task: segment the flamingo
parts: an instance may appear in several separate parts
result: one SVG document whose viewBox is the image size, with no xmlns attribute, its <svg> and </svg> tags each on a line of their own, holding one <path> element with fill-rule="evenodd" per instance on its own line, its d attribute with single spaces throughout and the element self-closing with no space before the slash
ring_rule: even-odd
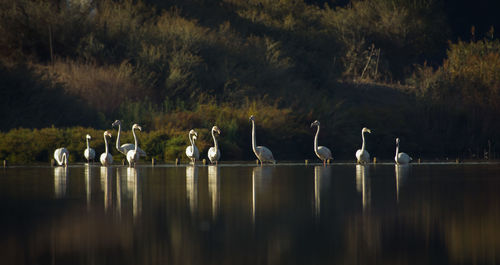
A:
<svg viewBox="0 0 500 265">
<path fill-rule="evenodd" d="M 325 166 L 327 160 L 332 159 L 332 155 L 330 149 L 324 146 L 318 146 L 318 137 L 320 129 L 320 122 L 317 120 L 315 120 L 311 125 L 311 127 L 316 126 L 317 126 L 318 129 L 317 130 L 314 141 L 314 150 L 319 159 L 323 161 L 323 165 Z"/>
<path fill-rule="evenodd" d="M 396 149 L 395 160 L 396 164 L 408 164 L 412 159 L 409 155 L 403 152 L 398 152 L 399 150 L 399 145 L 400 141 L 399 138 L 396 138 Z"/>
<path fill-rule="evenodd" d="M 137 161 L 138 161 L 140 157 L 140 153 L 137 151 L 139 150 L 137 138 L 135 131 L 135 129 L 139 129 L 137 130 L 142 131 L 142 127 L 137 124 L 134 124 L 132 127 L 132 131 L 134 138 L 135 145 L 133 150 L 129 150 L 126 155 L 127 159 L 129 163 L 129 168 L 133 166 L 131 165 L 134 164 L 134 168 Z"/>
<path fill-rule="evenodd" d="M 112 123 L 112 125 L 113 127 L 118 126 L 118 131 L 116 143 L 116 149 L 121 153 L 125 155 L 127 155 L 128 151 L 136 149 L 135 148 L 135 146 L 133 144 L 129 143 L 124 144 L 120 146 L 121 123 L 121 121 L 120 120 L 116 120 L 116 121 Z M 141 156 L 146 157 L 147 153 L 140 148 L 138 148 L 137 151 L 140 157 Z"/>
<path fill-rule="evenodd" d="M 112 137 L 111 133 L 107 131 L 105 131 L 103 135 L 104 135 L 105 148 L 105 152 L 100 156 L 100 161 L 103 166 L 108 166 L 112 165 L 113 161 L 113 158 L 111 154 L 109 153 L 108 148 L 107 136 Z"/>
<path fill-rule="evenodd" d="M 193 131 L 195 130 L 190 130 L 189 134 L 189 138 L 191 145 L 187 147 L 185 152 L 187 157 L 195 164 L 197 159 L 199 159 L 199 151 L 195 144 L 195 140 L 197 139 L 197 132 Z"/>
<path fill-rule="evenodd" d="M 88 133 L 86 136 L 86 143 L 87 147 L 84 151 L 84 157 L 87 159 L 87 163 L 90 163 L 90 160 L 94 160 L 95 156 L 95 150 L 92 148 L 90 148 L 89 142 L 91 139 L 91 137 Z"/>
<path fill-rule="evenodd" d="M 366 132 L 371 133 L 371 130 L 365 127 L 362 130 L 362 145 L 361 149 L 358 149 L 356 153 L 357 163 L 361 164 L 368 163 L 369 163 L 370 159 L 370 154 L 365 149 L 365 138 L 364 133 Z"/>
<path fill-rule="evenodd" d="M 251 115 L 250 119 L 252 122 L 252 148 L 254 153 L 260 162 L 262 167 L 264 161 L 265 162 L 271 162 L 275 164 L 276 162 L 271 151 L 271 150 L 264 146 L 256 146 L 255 125 L 255 119 L 253 115 Z"/>
<path fill-rule="evenodd" d="M 67 166 L 68 162 L 69 154 L 68 150 L 64 147 L 60 148 L 59 148 L 54 151 L 54 157 L 56 161 L 59 166 Z"/>
<path fill-rule="evenodd" d="M 220 136 L 220 130 L 217 126 L 213 126 L 211 130 L 212 135 L 214 142 L 214 147 L 210 147 L 210 148 L 208 151 L 208 157 L 212 164 L 215 162 L 215 164 L 218 164 L 218 160 L 220 159 L 221 153 L 218 147 L 218 144 L 214 134 L 214 132 L 217 132 Z"/>
</svg>

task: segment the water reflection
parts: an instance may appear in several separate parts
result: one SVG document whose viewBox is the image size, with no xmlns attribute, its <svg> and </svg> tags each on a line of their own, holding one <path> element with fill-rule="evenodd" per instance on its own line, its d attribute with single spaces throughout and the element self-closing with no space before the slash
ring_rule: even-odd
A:
<svg viewBox="0 0 500 265">
<path fill-rule="evenodd" d="M 116 171 L 116 202 L 117 214 L 120 219 L 121 217 L 122 200 L 121 183 L 122 179 L 121 174 L 120 175 L 118 168 Z"/>
<path fill-rule="evenodd" d="M 314 171 L 314 214 L 317 219 L 319 219 L 320 215 L 321 205 L 321 189 L 329 186 L 331 171 L 331 167 L 315 166 Z"/>
<path fill-rule="evenodd" d="M 396 186 L 396 201 L 399 202 L 399 194 L 400 186 L 404 180 L 408 178 L 409 173 L 410 169 L 410 165 L 401 165 L 395 164 L 395 168 Z"/>
<path fill-rule="evenodd" d="M 220 201 L 220 196 L 219 192 L 220 188 L 220 176 L 219 167 L 215 165 L 216 166 L 212 165 L 208 166 L 208 190 L 212 205 L 212 219 L 216 219 L 218 213 Z"/>
<path fill-rule="evenodd" d="M 142 210 L 142 193 L 140 189 L 140 181 L 137 170 L 136 168 L 127 167 L 127 192 L 132 198 L 132 204 L 134 221 L 141 214 Z"/>
<path fill-rule="evenodd" d="M 272 167 L 254 167 L 252 170 L 252 223 L 255 224 L 256 219 L 256 215 L 257 199 L 258 193 L 263 193 L 268 187 L 270 185 L 273 169 Z"/>
<path fill-rule="evenodd" d="M 67 183 L 68 169 L 67 167 L 54 167 L 54 194 L 56 198 L 63 198 L 66 194 Z"/>
<path fill-rule="evenodd" d="M 197 211 L 198 209 L 198 167 L 194 165 L 190 166 L 186 166 L 186 196 L 189 210 L 193 216 Z"/>
<path fill-rule="evenodd" d="M 91 202 L 92 184 L 91 168 L 88 164 L 84 169 L 85 181 L 86 199 L 87 207 L 87 211 L 91 210 L 90 209 Z"/>
<path fill-rule="evenodd" d="M 500 188 L 500 165 L 458 165 L 440 166 L 412 165 L 406 167 L 378 164 L 376 170 L 373 165 L 365 166 L 341 165 L 313 168 L 301 166 L 245 167 L 229 166 L 207 167 L 208 175 L 204 177 L 204 167 L 186 169 L 179 167 L 156 167 L 153 171 L 142 165 L 137 168 L 115 167 L 110 173 L 97 167 L 74 166 L 67 168 L 8 168 L 0 178 L 0 212 L 9 213 L 0 222 L 4 228 L 0 237 L 0 259 L 2 264 L 167 264 L 448 264 L 498 264 L 500 257 L 500 198 L 497 193 Z M 110 213 L 116 209 L 122 214 L 120 220 Z M 191 205 L 197 205 L 194 209 L 197 218 L 191 218 Z M 88 211 L 84 210 L 89 200 L 93 206 Z M 53 200 L 71 195 L 71 200 Z M 361 197 L 368 210 L 362 211 Z M 395 201 L 400 195 L 402 200 L 396 205 Z M 101 180 L 103 193 L 98 188 Z M 67 170 L 72 170 L 70 180 Z"/>
<path fill-rule="evenodd" d="M 112 180 L 113 182 L 112 173 L 112 169 L 111 167 L 107 167 L 101 166 L 100 169 L 100 173 L 102 189 L 104 193 L 104 208 L 106 213 L 111 206 L 112 208 L 112 200 L 113 202 L 112 191 L 113 185 Z"/>
<path fill-rule="evenodd" d="M 370 184 L 369 169 L 369 165 L 363 165 L 357 164 L 356 167 L 356 188 L 358 192 L 362 194 L 362 203 L 363 209 L 370 205 L 371 201 L 371 189 Z"/>
</svg>

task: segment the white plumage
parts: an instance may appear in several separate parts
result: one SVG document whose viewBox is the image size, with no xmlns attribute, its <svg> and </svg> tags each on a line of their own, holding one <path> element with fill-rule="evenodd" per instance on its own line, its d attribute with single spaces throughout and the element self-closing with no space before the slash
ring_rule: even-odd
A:
<svg viewBox="0 0 500 265">
<path fill-rule="evenodd" d="M 108 145 L 107 136 L 111 137 L 112 136 L 110 132 L 106 131 L 104 133 L 105 151 L 100 157 L 100 161 L 103 166 L 108 166 L 112 165 L 113 161 L 113 157 L 112 156 L 109 152 L 108 149 Z"/>
<path fill-rule="evenodd" d="M 195 140 L 197 139 L 197 134 L 194 130 L 190 130 L 189 134 L 189 138 L 191 145 L 187 147 L 185 152 L 187 157 L 194 163 L 196 163 L 196 160 L 199 160 L 199 151 L 195 144 Z"/>
<path fill-rule="evenodd" d="M 89 142 L 91 139 L 91 137 L 88 133 L 86 136 L 86 143 L 87 147 L 84 151 L 84 156 L 89 164 L 90 160 L 94 160 L 95 158 L 95 151 L 92 147 L 91 149 L 90 146 Z"/>
<path fill-rule="evenodd" d="M 120 146 L 121 125 L 121 121 L 120 120 L 116 120 L 112 125 L 113 127 L 118 126 L 118 131 L 116 143 L 116 149 L 121 153 L 125 155 L 127 155 L 128 151 L 132 150 L 136 149 L 135 148 L 134 144 L 128 143 L 124 144 Z M 145 157 L 147 155 L 145 151 L 144 152 L 141 148 L 137 148 L 137 153 L 141 156 Z"/>
<path fill-rule="evenodd" d="M 399 144 L 400 142 L 399 138 L 396 138 L 396 149 L 395 160 L 396 164 L 409 164 L 412 159 L 409 155 L 403 152 L 399 152 Z"/>
<path fill-rule="evenodd" d="M 140 155 L 138 151 L 139 147 L 138 146 L 137 135 L 136 137 L 135 129 L 138 129 L 139 131 L 143 131 L 142 130 L 141 126 L 134 124 L 132 127 L 132 131 L 134 138 L 135 145 L 133 150 L 129 150 L 126 155 L 127 159 L 129 163 L 129 167 L 132 167 L 132 163 L 135 167 L 136 162 L 139 160 Z"/>
<path fill-rule="evenodd" d="M 276 162 L 271 151 L 271 150 L 264 146 L 256 146 L 255 125 L 255 119 L 253 115 L 249 118 L 252 122 L 252 148 L 254 153 L 259 160 L 262 166 L 263 162 L 269 162 L 276 163 Z"/>
<path fill-rule="evenodd" d="M 215 137 L 214 132 L 217 132 L 220 136 L 220 130 L 217 126 L 213 126 L 211 131 L 214 143 L 214 146 L 209 148 L 208 153 L 208 157 L 211 163 L 216 163 L 217 165 L 219 158 L 220 160 L 221 153 L 219 148 L 218 147 L 217 139 Z"/>
<path fill-rule="evenodd" d="M 311 124 L 311 127 L 316 126 L 317 126 L 317 130 L 314 141 L 314 150 L 319 159 L 323 161 L 323 165 L 326 165 L 327 160 L 332 159 L 332 155 L 330 149 L 324 146 L 318 146 L 318 137 L 320 129 L 320 122 L 317 120 Z"/>
<path fill-rule="evenodd" d="M 371 130 L 365 127 L 365 128 L 362 129 L 362 148 L 357 150 L 356 154 L 357 162 L 361 164 L 368 163 L 370 162 L 370 154 L 365 149 L 365 138 L 364 133 L 366 132 L 371 133 Z"/>
<path fill-rule="evenodd" d="M 59 148 L 54 151 L 54 158 L 59 166 L 63 166 L 61 165 L 67 166 L 69 157 L 69 153 L 67 149 L 63 147 L 61 148 Z"/>
</svg>

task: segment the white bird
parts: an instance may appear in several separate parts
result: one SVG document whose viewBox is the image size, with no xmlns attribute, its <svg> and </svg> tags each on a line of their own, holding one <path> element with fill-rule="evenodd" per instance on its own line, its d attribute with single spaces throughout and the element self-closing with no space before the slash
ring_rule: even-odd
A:
<svg viewBox="0 0 500 265">
<path fill-rule="evenodd" d="M 110 132 L 106 131 L 105 131 L 103 135 L 104 135 L 105 148 L 105 152 L 100 156 L 100 161 L 103 166 L 108 166 L 112 165 L 113 161 L 113 157 L 112 156 L 110 152 L 109 154 L 108 147 L 107 136 L 111 137 L 110 138 L 110 140 L 112 136 Z"/>
<path fill-rule="evenodd" d="M 358 163 L 362 164 L 365 163 L 369 163 L 370 161 L 370 154 L 365 149 L 365 138 L 364 133 L 366 132 L 371 133 L 371 130 L 365 127 L 362 130 L 362 148 L 357 150 L 356 154 L 357 162 Z"/>
<path fill-rule="evenodd" d="M 214 147 L 210 147 L 208 151 L 208 157 L 210 161 L 212 164 L 214 163 L 218 164 L 218 160 L 220 159 L 221 153 L 219 147 L 218 149 L 218 144 L 214 134 L 214 132 L 217 132 L 220 136 L 220 130 L 217 126 L 213 126 L 211 130 L 211 132 L 213 139 L 214 143 Z"/>
<path fill-rule="evenodd" d="M 199 159 L 199 151 L 195 144 L 195 140 L 197 139 L 197 132 L 193 131 L 195 130 L 190 130 L 189 134 L 189 138 L 191 145 L 187 147 L 185 152 L 187 157 L 195 164 L 197 159 Z"/>
<path fill-rule="evenodd" d="M 259 160 L 262 166 L 264 161 L 265 162 L 271 162 L 275 164 L 276 162 L 271 151 L 271 150 L 266 147 L 262 146 L 256 146 L 255 125 L 255 119 L 253 115 L 251 115 L 250 119 L 252 122 L 252 148 L 254 153 Z"/>
<path fill-rule="evenodd" d="M 59 166 L 66 166 L 68 165 L 69 153 L 67 149 L 63 147 L 61 148 L 59 148 L 54 151 L 54 157 L 56 161 Z"/>
<path fill-rule="evenodd" d="M 315 120 L 311 125 L 311 127 L 316 126 L 317 126 L 317 130 L 314 141 L 314 150 L 319 159 L 323 161 L 323 165 L 325 166 L 327 160 L 332 159 L 332 155 L 330 149 L 324 146 L 318 146 L 318 137 L 320 129 L 320 122 L 317 120 Z"/>
<path fill-rule="evenodd" d="M 134 144 L 128 143 L 124 144 L 120 146 L 120 142 L 121 126 L 121 122 L 120 120 L 116 120 L 112 125 L 113 127 L 118 126 L 118 131 L 116 143 L 116 149 L 121 153 L 125 155 L 127 155 L 128 151 L 132 150 L 136 149 L 135 148 Z M 144 151 L 140 148 L 138 148 L 137 151 L 140 156 L 144 156 L 145 157 L 147 155 L 145 151 Z"/>
<path fill-rule="evenodd" d="M 139 131 L 143 131 L 142 130 L 141 126 L 134 124 L 132 127 L 132 131 L 134 138 L 135 145 L 133 150 L 129 150 L 126 155 L 127 159 L 129 163 L 129 167 L 132 167 L 132 164 L 134 164 L 134 168 L 137 161 L 138 161 L 140 157 L 140 153 L 137 151 L 139 150 L 137 138 L 135 131 L 135 129 L 138 129 Z"/>
<path fill-rule="evenodd" d="M 403 152 L 399 152 L 399 145 L 400 141 L 399 138 L 396 138 L 396 149 L 395 160 L 396 164 L 408 164 L 412 159 L 409 155 Z"/>
<path fill-rule="evenodd" d="M 87 147 L 84 151 L 84 156 L 87 160 L 87 164 L 88 162 L 89 164 L 90 160 L 94 160 L 95 156 L 95 150 L 92 148 L 90 148 L 89 142 L 91 139 L 91 137 L 88 133 L 86 136 L 86 143 Z"/>
</svg>

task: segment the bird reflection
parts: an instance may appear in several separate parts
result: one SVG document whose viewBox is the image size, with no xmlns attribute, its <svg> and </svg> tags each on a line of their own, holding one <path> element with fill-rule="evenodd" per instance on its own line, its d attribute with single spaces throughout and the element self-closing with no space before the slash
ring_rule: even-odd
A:
<svg viewBox="0 0 500 265">
<path fill-rule="evenodd" d="M 122 179 L 118 169 L 117 168 L 116 175 L 116 205 L 118 217 L 121 217 L 121 179 Z"/>
<path fill-rule="evenodd" d="M 220 200 L 219 201 L 220 180 L 220 176 L 219 167 L 217 166 L 211 165 L 209 166 L 208 167 L 208 189 L 209 195 L 211 199 L 212 205 L 212 217 L 214 220 L 217 216 L 219 208 L 219 204 Z"/>
<path fill-rule="evenodd" d="M 257 192 L 263 192 L 269 182 L 272 175 L 272 167 L 254 167 L 252 171 L 252 223 L 255 224 L 256 214 L 256 208 Z"/>
<path fill-rule="evenodd" d="M 87 206 L 87 210 L 90 210 L 91 195 L 92 189 L 92 181 L 91 170 L 90 166 L 85 166 L 84 170 L 86 189 L 86 194 Z"/>
<path fill-rule="evenodd" d="M 410 165 L 401 165 L 395 164 L 395 168 L 396 184 L 396 199 L 398 203 L 399 201 L 399 189 L 402 182 L 403 181 L 408 177 Z"/>
<path fill-rule="evenodd" d="M 362 201 L 363 209 L 365 209 L 370 203 L 371 190 L 370 188 L 369 169 L 369 165 L 362 165 L 358 164 L 359 165 L 356 165 L 356 190 L 362 194 Z"/>
<path fill-rule="evenodd" d="M 67 167 L 54 167 L 54 193 L 56 198 L 61 198 L 65 196 L 66 195 L 67 177 L 68 174 Z"/>
<path fill-rule="evenodd" d="M 191 215 L 195 213 L 198 207 L 198 167 L 194 166 L 187 166 L 186 169 L 186 193 L 188 204 L 188 206 L 191 212 Z"/>
<path fill-rule="evenodd" d="M 133 213 L 134 219 L 141 215 L 142 209 L 141 203 L 142 201 L 142 195 L 140 191 L 139 181 L 138 174 L 136 168 L 127 167 L 127 193 L 132 194 L 133 200 Z"/>
<path fill-rule="evenodd" d="M 112 172 L 112 168 L 111 167 L 107 167 L 101 166 L 100 170 L 101 180 L 102 189 L 104 193 L 104 202 L 105 212 L 107 212 L 108 208 L 112 207 Z"/>
<path fill-rule="evenodd" d="M 314 214 L 316 218 L 320 218 L 321 195 L 321 191 L 322 187 L 328 186 L 328 183 L 330 179 L 329 177 L 331 173 L 331 167 L 315 166 L 314 171 Z"/>
</svg>

